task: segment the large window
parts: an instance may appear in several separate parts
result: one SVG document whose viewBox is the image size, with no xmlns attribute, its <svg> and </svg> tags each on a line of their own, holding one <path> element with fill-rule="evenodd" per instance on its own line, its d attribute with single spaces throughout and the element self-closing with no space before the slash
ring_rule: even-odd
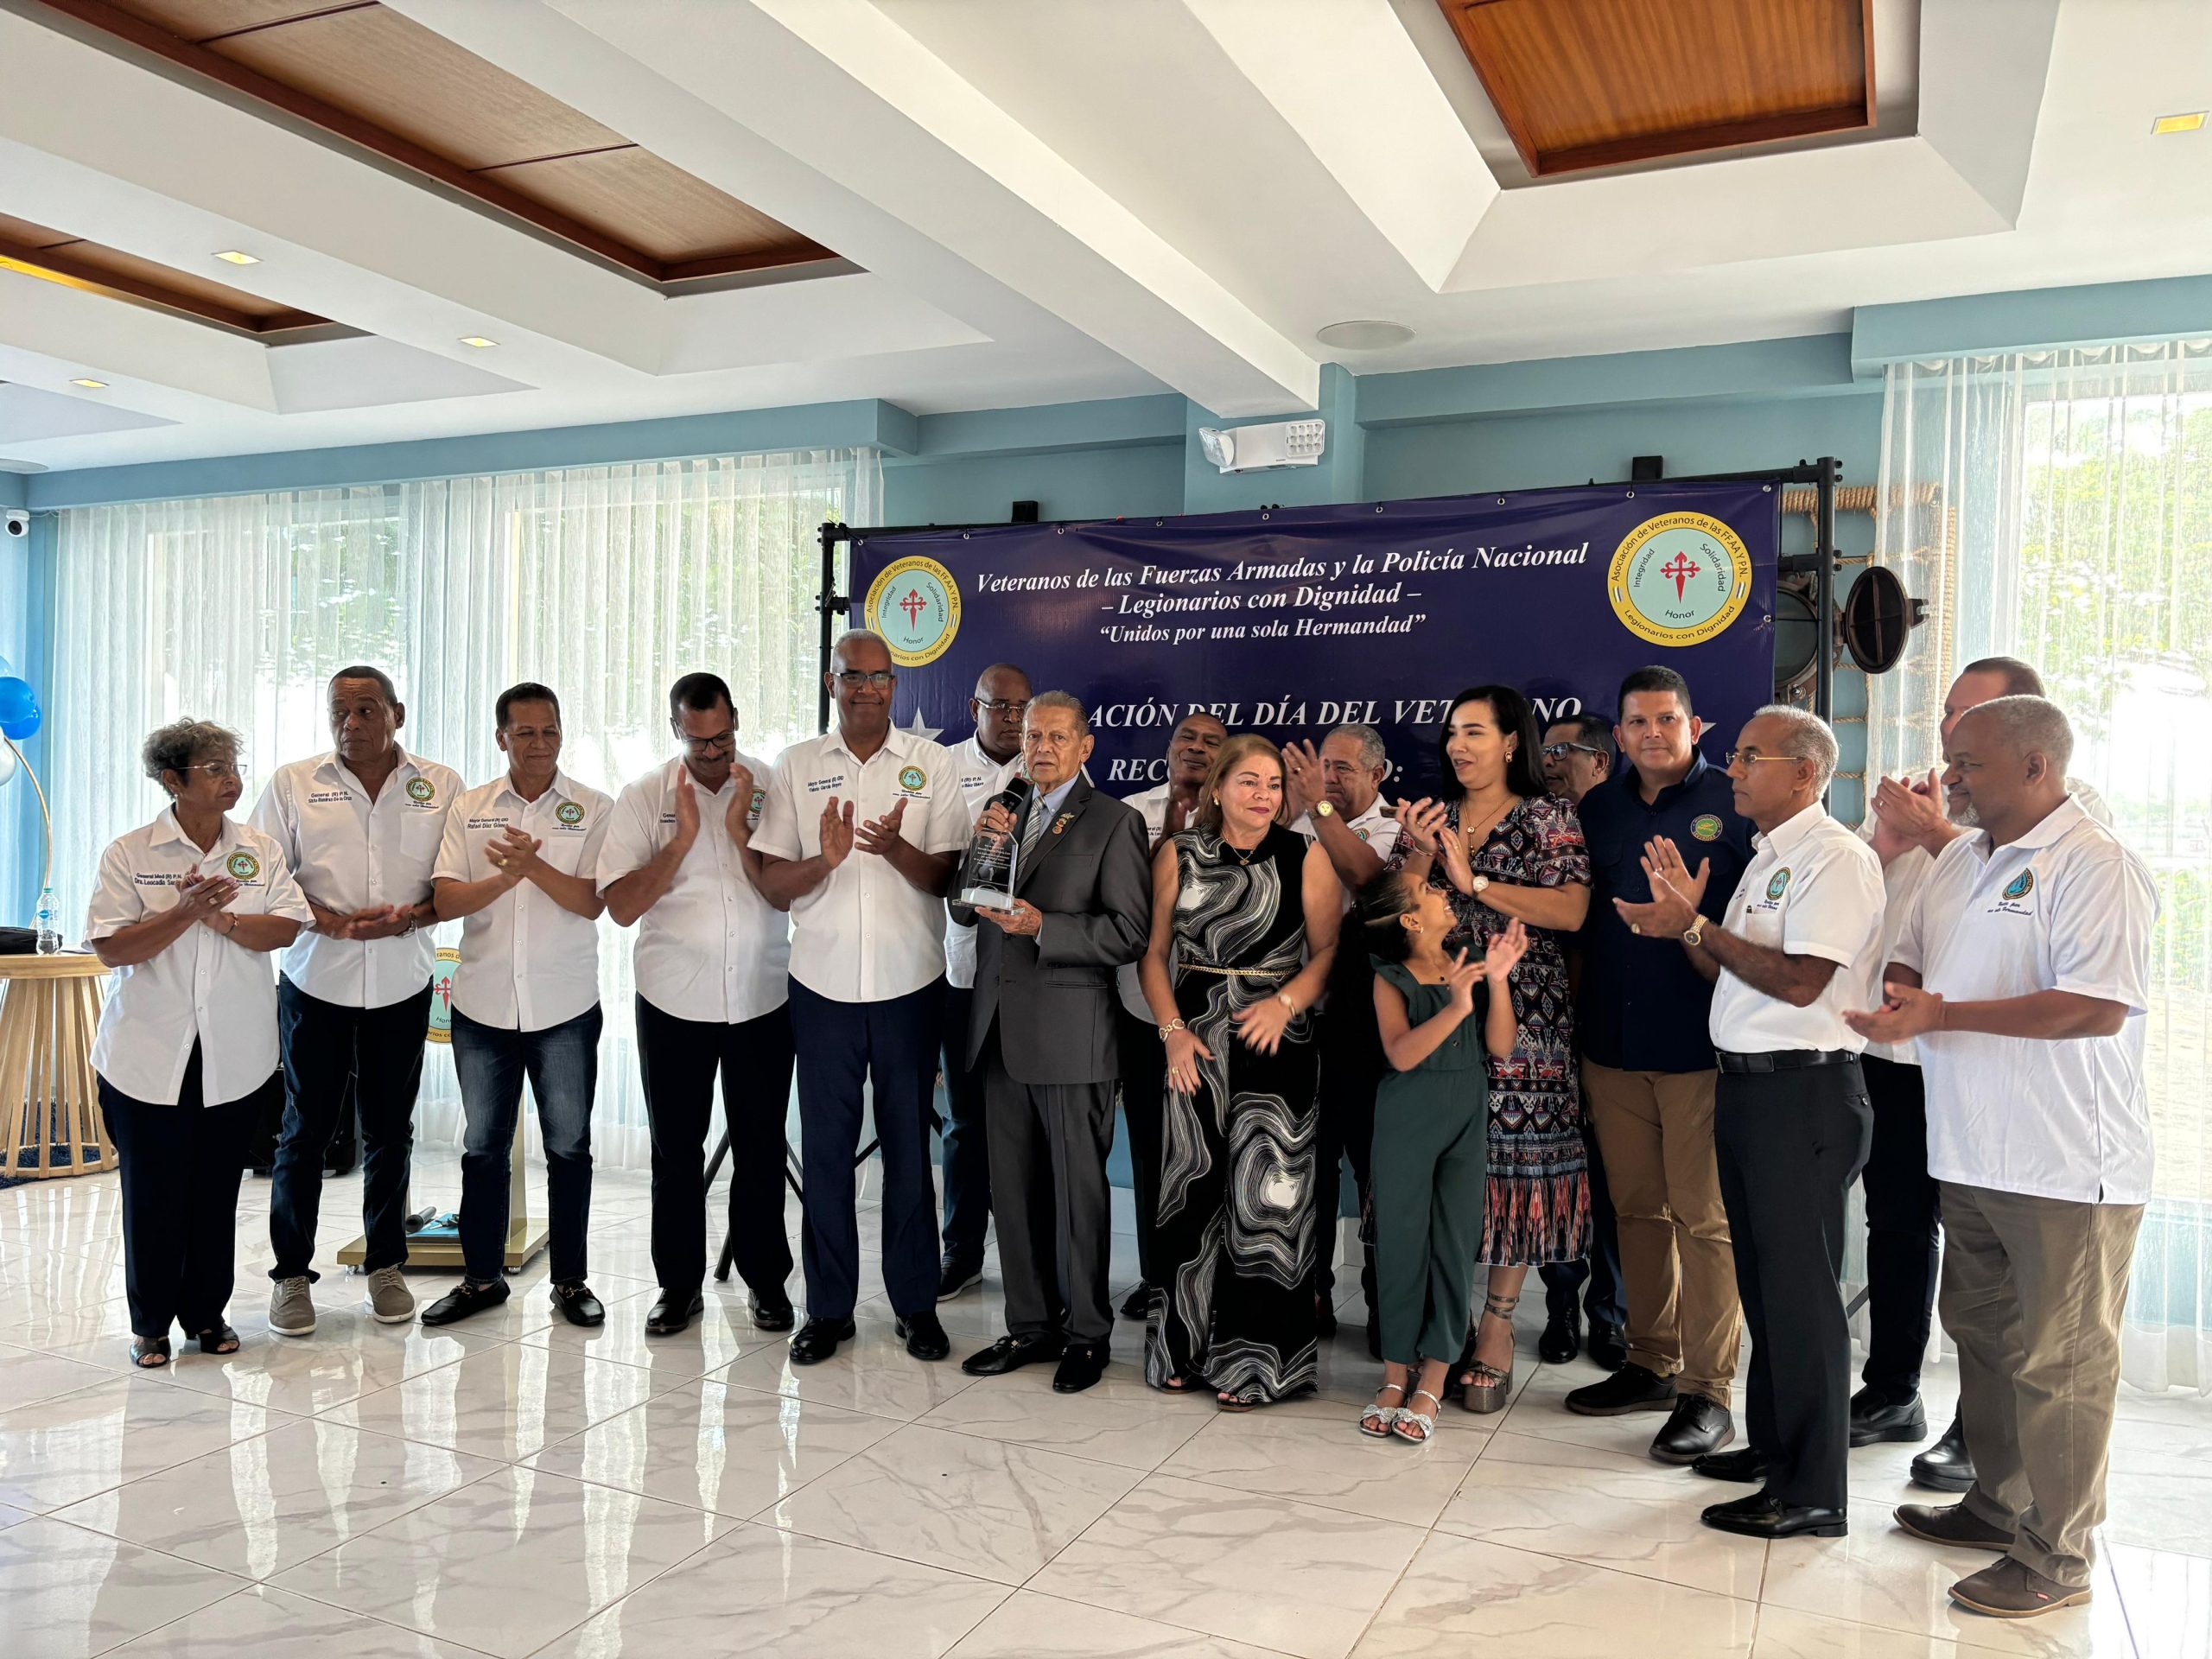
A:
<svg viewBox="0 0 2212 1659">
<path fill-rule="evenodd" d="M 2119 834 L 2151 867 L 2162 910 L 2154 938 L 2146 1071 L 2157 1156 L 2155 1192 L 2136 1261 L 2126 1375 L 2147 1387 L 2181 1382 L 2212 1391 L 2212 341 L 2178 341 L 1899 365 L 1889 372 L 1878 556 L 1933 606 L 1902 670 L 1870 683 L 1869 774 L 1924 767 L 1936 760 L 1936 722 L 1945 683 L 1961 664 L 1987 654 L 2013 654 L 2037 664 L 2076 732 L 2072 771 L 2109 802 Z"/>
<path fill-rule="evenodd" d="M 324 683 L 335 667 L 365 661 L 393 673 L 407 709 L 402 743 L 480 783 L 500 770 L 492 728 L 496 693 L 524 678 L 549 683 L 563 698 L 566 771 L 610 793 L 670 753 L 665 689 L 678 673 L 708 668 L 733 685 L 744 749 L 763 760 L 817 726 L 818 524 L 876 517 L 876 464 L 865 451 L 760 455 L 75 510 L 61 514 L 51 723 L 57 892 L 65 918 L 82 918 L 99 849 L 160 810 L 162 797 L 136 761 L 147 731 L 182 715 L 220 721 L 244 735 L 249 804 L 275 766 L 328 748 Z M 614 1165 L 643 1164 L 647 1151 L 632 1038 L 629 935 L 602 922 L 601 972 L 607 1023 L 595 1150 Z M 434 1142 L 458 1137 L 452 1068 L 441 1058 L 428 1071 L 419 1131 Z"/>
</svg>

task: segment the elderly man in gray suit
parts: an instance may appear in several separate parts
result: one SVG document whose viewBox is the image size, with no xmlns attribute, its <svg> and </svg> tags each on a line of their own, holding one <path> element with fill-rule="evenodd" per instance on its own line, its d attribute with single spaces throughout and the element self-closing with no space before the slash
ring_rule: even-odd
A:
<svg viewBox="0 0 2212 1659">
<path fill-rule="evenodd" d="M 1014 894 L 1010 909 L 977 908 L 977 967 L 968 1039 L 968 1060 L 982 1072 L 992 1194 L 1009 1333 L 963 1363 L 970 1376 L 1001 1375 L 1032 1363 L 1058 1358 L 1053 1389 L 1069 1394 L 1092 1387 L 1107 1365 L 1113 1314 L 1109 1300 L 1109 1205 L 1105 1165 L 1113 1135 L 1117 1061 L 1116 969 L 1142 954 L 1147 941 L 1151 896 L 1147 838 L 1140 813 L 1092 788 L 1082 772 L 1094 743 L 1083 703 L 1057 690 L 1032 697 L 1024 721 L 1022 766 L 1028 784 L 1018 809 L 994 801 L 977 826 L 1017 836 Z"/>
</svg>

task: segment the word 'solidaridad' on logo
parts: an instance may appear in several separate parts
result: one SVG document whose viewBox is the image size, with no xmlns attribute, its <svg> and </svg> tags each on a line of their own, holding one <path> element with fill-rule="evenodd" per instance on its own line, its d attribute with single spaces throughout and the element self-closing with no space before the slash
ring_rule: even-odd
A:
<svg viewBox="0 0 2212 1659">
<path fill-rule="evenodd" d="M 1691 825 L 1691 834 L 1699 842 L 1710 842 L 1718 839 L 1721 834 L 1723 826 L 1719 817 L 1712 814 L 1700 814 L 1694 819 Z"/>
<path fill-rule="evenodd" d="M 865 601 L 866 625 L 887 640 L 893 663 L 899 667 L 919 667 L 938 659 L 953 642 L 961 623 L 962 601 L 957 580 L 944 565 L 927 556 L 912 556 L 894 560 L 871 582 Z"/>
<path fill-rule="evenodd" d="M 428 804 L 435 798 L 435 785 L 429 779 L 418 777 L 409 781 L 405 787 L 405 791 L 410 799 L 418 804 Z"/>
<path fill-rule="evenodd" d="M 1722 633 L 1743 611 L 1750 594 L 1753 564 L 1745 543 L 1726 523 L 1707 514 L 1681 511 L 1647 518 L 1622 541 L 1608 569 L 1608 594 L 1618 618 L 1631 632 L 1653 644 L 1680 648 L 1701 644 Z"/>
<path fill-rule="evenodd" d="M 251 852 L 240 851 L 231 855 L 226 864 L 226 872 L 232 878 L 242 882 L 250 882 L 257 878 L 261 868 L 257 856 Z"/>
</svg>

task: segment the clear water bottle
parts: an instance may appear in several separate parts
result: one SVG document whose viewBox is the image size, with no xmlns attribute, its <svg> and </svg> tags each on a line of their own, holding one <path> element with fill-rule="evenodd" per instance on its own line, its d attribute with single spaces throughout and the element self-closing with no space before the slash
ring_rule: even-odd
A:
<svg viewBox="0 0 2212 1659">
<path fill-rule="evenodd" d="M 61 940 L 57 923 L 57 913 L 54 894 L 50 886 L 41 890 L 35 915 L 37 954 L 48 956 L 60 953 Z"/>
</svg>

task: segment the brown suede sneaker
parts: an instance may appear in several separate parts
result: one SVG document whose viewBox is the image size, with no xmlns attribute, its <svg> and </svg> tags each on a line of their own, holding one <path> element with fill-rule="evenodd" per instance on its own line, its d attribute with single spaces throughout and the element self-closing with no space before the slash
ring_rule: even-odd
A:
<svg viewBox="0 0 2212 1659">
<path fill-rule="evenodd" d="M 1982 1613 L 1999 1618 L 2031 1618 L 2089 1601 L 2092 1589 L 2087 1585 L 2071 1588 L 2039 1573 L 2008 1555 L 1997 1563 L 1951 1586 L 1949 1593 L 1960 1605 Z"/>
<path fill-rule="evenodd" d="M 1901 1506 L 1893 1513 L 1897 1526 L 1918 1538 L 1936 1544 L 1987 1548 L 2002 1552 L 2009 1549 L 2014 1541 L 2014 1533 L 1987 1522 L 1971 1512 L 1964 1503 L 1936 1505 L 1909 1504 Z"/>
</svg>

